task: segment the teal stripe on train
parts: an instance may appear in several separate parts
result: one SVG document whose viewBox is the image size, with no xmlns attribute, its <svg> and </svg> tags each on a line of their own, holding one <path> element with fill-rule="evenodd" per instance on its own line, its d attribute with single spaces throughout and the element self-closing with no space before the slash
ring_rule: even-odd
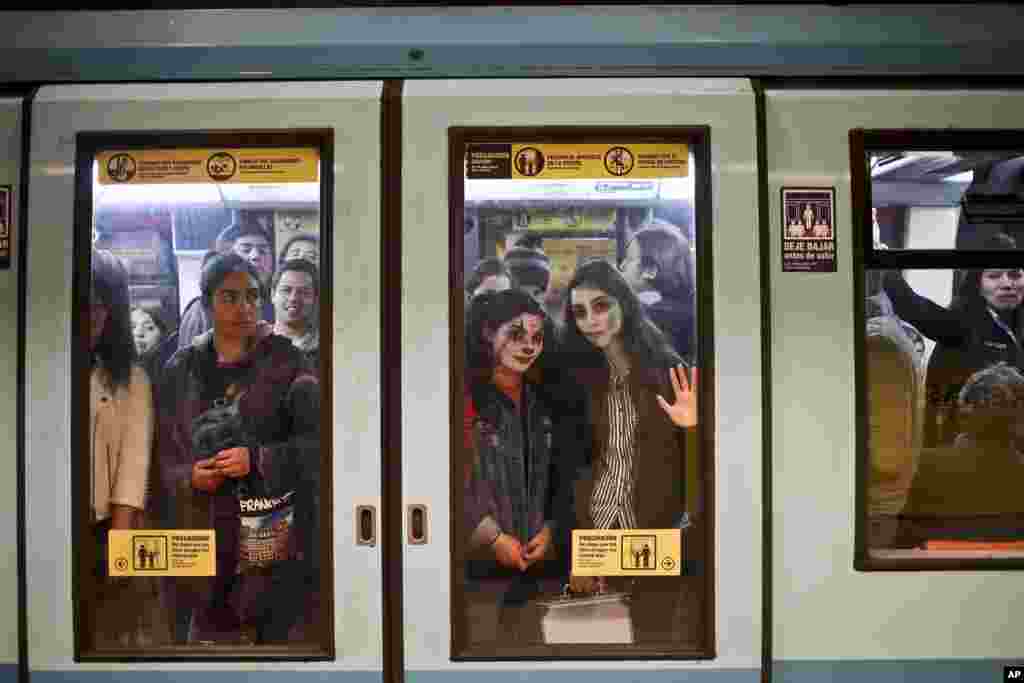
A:
<svg viewBox="0 0 1024 683">
<path fill-rule="evenodd" d="M 15 663 L 0 663 L 0 683 L 16 683 L 18 676 L 18 665 Z"/>
<path fill-rule="evenodd" d="M 825 680 L 831 683 L 862 683 L 867 680 L 873 683 L 996 683 L 1004 681 L 1003 667 L 1012 664 L 1024 664 L 1024 653 L 1020 660 L 958 659 L 932 660 L 776 660 L 773 664 L 772 683 L 820 683 Z"/>
</svg>

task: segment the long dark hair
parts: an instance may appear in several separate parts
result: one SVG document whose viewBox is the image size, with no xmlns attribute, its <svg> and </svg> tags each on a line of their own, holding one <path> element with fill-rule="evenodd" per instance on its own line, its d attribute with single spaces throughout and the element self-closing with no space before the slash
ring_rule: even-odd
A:
<svg viewBox="0 0 1024 683">
<path fill-rule="evenodd" d="M 91 296 L 106 305 L 108 313 L 104 328 L 93 351 L 99 358 L 113 388 L 127 386 L 130 380 L 132 362 L 135 358 L 135 347 L 131 328 L 129 291 L 127 273 L 121 261 L 110 252 L 93 249 L 91 261 Z"/>
<path fill-rule="evenodd" d="M 630 360 L 631 367 L 647 371 L 666 368 L 682 362 L 660 330 L 648 319 L 638 298 L 618 270 L 604 259 L 594 258 L 585 262 L 578 267 L 566 288 L 567 296 L 565 314 L 563 355 L 580 367 L 608 369 L 603 352 L 588 341 L 580 332 L 572 311 L 572 291 L 580 286 L 602 290 L 617 300 L 622 310 L 623 316 L 621 334 L 624 349 Z"/>
<path fill-rule="evenodd" d="M 487 337 L 496 332 L 501 325 L 524 314 L 539 316 L 545 323 L 545 348 L 531 366 L 531 371 L 538 367 L 547 349 L 549 325 L 544 311 L 540 304 L 521 290 L 511 289 L 497 292 L 484 292 L 473 299 L 470 306 L 466 324 L 466 374 L 467 384 L 471 386 L 491 381 L 496 361 L 494 357 L 492 343 Z"/>
<path fill-rule="evenodd" d="M 972 269 L 962 272 L 962 278 L 950 305 L 950 310 L 965 312 L 979 309 L 984 310 L 986 303 L 981 293 L 980 283 L 983 269 Z M 985 240 L 977 248 L 987 250 L 1013 250 L 1017 248 L 1015 239 L 1011 236 L 1004 233 L 996 233 Z"/>
</svg>

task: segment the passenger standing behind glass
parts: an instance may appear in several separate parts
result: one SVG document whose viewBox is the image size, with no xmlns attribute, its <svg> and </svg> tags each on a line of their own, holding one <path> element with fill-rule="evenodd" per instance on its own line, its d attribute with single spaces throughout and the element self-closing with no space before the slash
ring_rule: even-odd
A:
<svg viewBox="0 0 1024 683">
<path fill-rule="evenodd" d="M 254 267 L 264 288 L 269 289 L 274 269 L 271 238 L 262 228 L 254 224 L 232 224 L 223 230 L 215 240 L 214 253 L 236 253 Z M 195 338 L 211 329 L 212 321 L 207 310 L 202 306 L 201 295 L 194 298 L 186 307 L 181 316 L 177 339 L 177 348 L 186 348 L 192 344 Z M 264 301 L 260 313 L 261 319 L 268 322 L 274 322 L 274 308 L 269 299 Z M 208 258 L 204 256 L 204 263 Z"/>
<path fill-rule="evenodd" d="M 618 271 L 604 260 L 596 259 L 580 265 L 568 286 L 564 353 L 578 381 L 588 391 L 587 422 L 594 455 L 592 489 L 583 496 L 579 528 L 659 529 L 684 528 L 690 525 L 685 498 L 685 429 L 697 425 L 697 369 L 690 370 L 671 348 L 662 333 L 647 319 L 639 300 Z M 696 628 L 700 605 L 685 605 L 683 609 L 693 609 L 693 620 L 677 624 L 681 586 L 675 577 L 650 577 L 636 582 L 626 581 L 619 587 L 631 591 L 630 612 L 637 641 L 675 641 L 682 628 Z M 591 577 L 572 577 L 573 589 L 586 592 L 596 587 Z M 670 405 L 664 397 L 669 395 L 675 400 Z"/>
<path fill-rule="evenodd" d="M 515 245 L 504 254 L 504 263 L 512 278 L 512 286 L 525 292 L 543 306 L 548 290 L 551 274 L 550 259 L 542 249 L 542 239 L 535 235 L 526 235 L 518 239 Z"/>
<path fill-rule="evenodd" d="M 538 590 L 538 573 L 531 570 L 551 552 L 555 528 L 550 486 L 552 420 L 530 371 L 545 349 L 545 315 L 539 304 L 520 290 L 479 294 L 471 304 L 467 329 L 467 347 L 464 440 L 467 457 L 465 511 L 470 553 L 466 565 L 468 622 L 471 638 L 487 641 L 518 642 L 540 642 L 539 613 L 526 603 Z"/>
<path fill-rule="evenodd" d="M 93 536 L 88 552 L 95 552 L 94 571 L 96 586 L 93 636 L 98 644 L 129 645 L 137 614 L 136 596 L 122 585 L 110 582 L 107 564 L 108 530 L 137 528 L 146 504 L 147 479 L 151 460 L 154 426 L 151 384 L 144 370 L 133 362 L 135 356 L 130 324 L 129 292 L 126 273 L 122 264 L 109 252 L 92 250 L 92 286 L 89 311 L 82 319 L 89 327 L 87 336 L 92 359 L 90 374 L 90 502 Z"/>
<path fill-rule="evenodd" d="M 319 328 L 318 324 L 319 306 L 319 275 L 316 267 L 312 262 L 302 259 L 292 259 L 282 263 L 274 276 L 272 290 L 272 299 L 275 309 L 274 332 L 291 340 L 295 347 L 302 351 L 313 371 L 319 369 Z"/>
<path fill-rule="evenodd" d="M 168 332 L 168 326 L 162 316 L 159 308 L 150 306 L 137 306 L 131 309 L 132 332 L 136 351 L 140 364 L 147 370 L 151 383 L 158 384 L 158 373 L 162 368 L 158 366 L 159 358 L 158 347 Z"/>
<path fill-rule="evenodd" d="M 503 291 L 511 288 L 511 278 L 509 273 L 501 259 L 492 257 L 481 260 L 477 263 L 465 284 L 465 302 L 467 306 L 467 312 L 470 303 L 476 296 L 485 292 Z"/>
<path fill-rule="evenodd" d="M 1017 269 L 986 269 L 967 272 L 949 308 L 945 308 L 914 292 L 898 271 L 888 271 L 884 278 L 884 287 L 897 316 L 909 322 L 923 334 L 937 342 L 929 361 L 926 384 L 926 407 L 924 447 L 950 444 L 959 430 L 955 410 L 957 396 L 968 377 L 975 372 L 1000 362 L 1024 370 L 1024 354 L 1019 335 L 1022 324 L 1020 306 L 1024 297 L 1024 271 Z M 1014 240 L 1001 234 L 985 245 L 989 248 L 1014 247 Z"/>
<path fill-rule="evenodd" d="M 213 329 L 194 340 L 192 345 L 174 354 L 161 378 L 159 465 L 167 494 L 175 497 L 174 528 L 213 528 L 216 533 L 216 576 L 172 580 L 178 640 L 238 642 L 243 630 L 251 631 L 255 642 L 284 642 L 304 605 L 308 566 L 295 555 L 294 525 L 308 518 L 312 503 L 303 493 L 318 484 L 320 468 L 319 387 L 305 360 L 288 339 L 273 334 L 270 325 L 258 319 L 264 293 L 254 266 L 235 254 L 216 255 L 204 266 L 200 281 L 203 303 L 213 321 Z M 256 499 L 248 510 L 275 509 L 279 502 L 290 500 L 295 509 L 270 527 L 275 542 L 269 556 L 255 560 L 246 552 L 246 535 L 242 533 L 243 501 Z"/>
<path fill-rule="evenodd" d="M 317 235 L 309 233 L 301 233 L 293 236 L 286 241 L 282 249 L 278 265 L 280 266 L 289 260 L 302 259 L 307 261 L 318 267 L 320 259 L 320 241 Z"/>
<path fill-rule="evenodd" d="M 669 339 L 677 354 L 690 364 L 694 364 L 696 356 L 696 328 L 695 269 L 689 243 L 673 224 L 660 222 L 653 225 L 640 228 L 629 241 L 619 268 L 641 302 L 647 315 Z"/>
<path fill-rule="evenodd" d="M 973 374 L 960 392 L 958 402 L 962 432 L 958 434 L 952 447 L 924 449 L 920 456 L 901 516 L 901 537 L 895 545 L 914 547 L 931 540 L 1024 541 L 1024 498 L 1020 491 L 1020 483 L 1024 477 L 1024 422 L 1021 418 L 1021 408 L 1024 403 L 1024 375 L 1014 367 L 1001 363 Z"/>
</svg>

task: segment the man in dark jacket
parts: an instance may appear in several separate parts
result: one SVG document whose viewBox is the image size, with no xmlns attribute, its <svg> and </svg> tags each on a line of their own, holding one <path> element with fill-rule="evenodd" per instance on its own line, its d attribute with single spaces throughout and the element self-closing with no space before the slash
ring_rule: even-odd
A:
<svg viewBox="0 0 1024 683">
<path fill-rule="evenodd" d="M 319 385 L 300 352 L 287 339 L 272 334 L 271 326 L 258 319 L 264 293 L 257 270 L 235 253 L 212 257 L 201 274 L 202 305 L 212 321 L 212 328 L 172 356 L 161 379 L 158 459 L 164 494 L 172 497 L 173 528 L 214 528 L 216 535 L 216 577 L 172 580 L 171 598 L 177 613 L 178 640 L 208 641 L 240 639 L 243 630 L 251 631 L 255 642 L 284 641 L 302 606 L 315 535 L 311 533 L 320 468 L 319 419 Z"/>
</svg>

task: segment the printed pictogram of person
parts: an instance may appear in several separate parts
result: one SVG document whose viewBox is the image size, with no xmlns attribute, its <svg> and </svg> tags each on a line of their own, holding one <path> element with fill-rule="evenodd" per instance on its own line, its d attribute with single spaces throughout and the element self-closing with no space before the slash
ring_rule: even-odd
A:
<svg viewBox="0 0 1024 683">
<path fill-rule="evenodd" d="M 517 153 L 515 159 L 516 167 L 520 174 L 524 176 L 534 176 L 539 174 L 543 168 L 544 162 L 542 153 L 538 149 L 531 147 L 525 147 Z"/>
<path fill-rule="evenodd" d="M 806 204 L 802 214 L 803 231 L 805 236 L 813 236 L 813 228 L 815 220 L 815 212 L 809 203 Z"/>
</svg>

